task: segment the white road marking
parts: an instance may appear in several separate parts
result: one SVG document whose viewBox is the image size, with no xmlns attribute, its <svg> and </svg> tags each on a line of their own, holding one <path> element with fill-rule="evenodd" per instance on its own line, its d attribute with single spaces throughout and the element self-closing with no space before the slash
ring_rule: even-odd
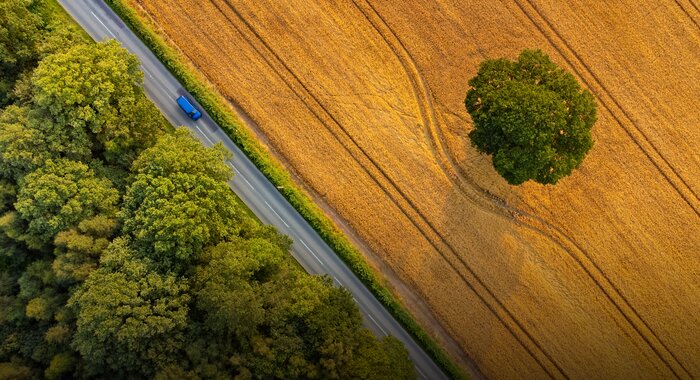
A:
<svg viewBox="0 0 700 380">
<path fill-rule="evenodd" d="M 352 299 L 357 303 L 358 302 L 354 296 L 352 296 Z"/>
<path fill-rule="evenodd" d="M 326 266 L 321 261 L 316 255 L 308 246 L 302 239 L 298 239 L 314 257 L 322 266 Z"/>
<path fill-rule="evenodd" d="M 91 11 L 91 13 L 97 20 L 108 32 L 114 39 L 116 39 L 116 35 L 99 19 L 95 13 Z"/>
<path fill-rule="evenodd" d="M 421 371 L 419 367 L 415 366 L 414 368 L 417 370 L 422 377 L 422 378 L 427 379 L 429 378 Z"/>
<path fill-rule="evenodd" d="M 282 221 L 284 225 L 288 228 L 290 227 L 280 215 L 272 208 L 268 202 L 264 200 L 265 203 L 276 216 Z"/>
<path fill-rule="evenodd" d="M 367 315 L 374 323 L 382 332 L 384 335 L 388 335 L 384 329 L 378 324 L 376 320 L 372 317 L 370 313 L 367 313 Z"/>
<path fill-rule="evenodd" d="M 255 191 L 255 189 L 252 185 L 246 178 L 243 174 L 239 172 L 239 176 L 246 182 L 251 189 Z"/>
<path fill-rule="evenodd" d="M 202 135 L 211 145 L 214 145 L 214 143 L 200 128 L 196 123 L 195 126 L 195 127 Z"/>
<path fill-rule="evenodd" d="M 235 174 L 243 179 L 248 185 L 252 190 L 256 191 L 254 187 L 252 185 L 246 178 L 232 163 L 227 161 L 226 164 L 233 169 Z M 288 224 L 287 227 L 289 227 Z"/>
<path fill-rule="evenodd" d="M 340 286 L 344 287 L 344 285 L 342 283 L 337 277 L 333 276 L 333 278 L 337 281 Z M 353 298 L 354 300 L 354 297 Z"/>
<path fill-rule="evenodd" d="M 165 94 L 167 94 L 170 98 L 174 99 L 175 97 L 172 92 L 165 88 L 163 84 L 156 78 L 155 77 L 151 77 L 151 83 L 152 83 L 157 87 Z M 175 125 L 178 123 L 173 123 L 171 124 Z"/>
<path fill-rule="evenodd" d="M 154 78 L 151 74 L 149 70 L 145 68 L 146 67 L 142 65 L 142 70 L 146 75 L 152 79 Z"/>
</svg>

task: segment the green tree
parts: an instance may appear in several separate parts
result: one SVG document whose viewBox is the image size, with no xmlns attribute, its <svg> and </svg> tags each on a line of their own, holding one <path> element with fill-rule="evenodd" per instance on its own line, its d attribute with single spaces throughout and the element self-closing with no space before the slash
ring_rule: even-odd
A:
<svg viewBox="0 0 700 380">
<path fill-rule="evenodd" d="M 379 342 L 366 330 L 362 328 L 360 314 L 349 293 L 333 287 L 330 280 L 309 276 L 289 265 L 284 252 L 278 245 L 260 238 L 247 240 L 240 239 L 208 248 L 203 256 L 204 264 L 198 266 L 193 278 L 196 312 L 201 318 L 201 328 L 196 329 L 190 359 L 201 370 L 202 363 L 218 363 L 212 373 L 234 372 L 242 378 L 278 379 L 321 378 L 413 378 L 413 371 L 407 353 L 399 342 L 391 339 Z"/>
<path fill-rule="evenodd" d="M 260 286 L 271 279 L 278 272 L 283 260 L 283 253 L 278 247 L 267 241 L 260 239 L 238 241 L 220 244 L 207 250 L 206 257 L 207 264 L 199 268 L 195 276 L 198 290 L 196 300 L 198 308 L 206 312 L 205 325 L 217 334 L 241 341 L 251 338 L 265 321 L 264 298 Z"/>
<path fill-rule="evenodd" d="M 19 107 L 12 105 L 0 111 L 0 176 L 9 179 L 18 180 L 20 177 L 42 165 L 50 156 L 44 142 L 43 136 L 36 130 L 28 126 L 28 109 L 25 107 Z"/>
<path fill-rule="evenodd" d="M 0 179 L 0 215 L 13 209 L 13 204 L 16 199 L 16 192 L 17 190 L 15 185 L 9 181 Z"/>
<path fill-rule="evenodd" d="M 49 367 L 45 370 L 44 374 L 46 379 L 51 380 L 59 379 L 64 378 L 71 378 L 71 373 L 75 365 L 76 359 L 71 352 L 63 352 L 54 356 L 51 361 Z"/>
<path fill-rule="evenodd" d="M 38 45 L 42 37 L 42 20 L 27 8 L 32 2 L 28 0 L 3 0 L 0 4 L 0 106 L 3 106 L 9 102 L 12 88 L 15 81 L 21 72 L 32 68 L 38 58 Z"/>
<path fill-rule="evenodd" d="M 352 359 L 341 375 L 340 378 L 365 379 L 415 379 L 416 375 L 411 362 L 408 358 L 408 352 L 401 342 L 392 336 L 385 337 L 378 343 L 376 339 L 368 330 L 362 330 L 353 336 L 357 346 Z"/>
<path fill-rule="evenodd" d="M 94 271 L 69 300 L 68 305 L 77 310 L 77 328 L 72 345 L 83 357 L 89 374 L 123 378 L 136 377 L 151 377 L 157 370 L 178 363 L 178 354 L 183 348 L 184 338 L 190 299 L 187 282 L 171 275 L 163 275 L 153 270 L 150 263 L 134 256 L 126 239 L 117 238 L 102 257 L 100 270 Z"/>
<path fill-rule="evenodd" d="M 67 51 L 50 55 L 43 59 L 35 71 L 32 80 L 33 103 L 36 109 L 38 119 L 43 120 L 36 125 L 43 133 L 50 151 L 75 160 L 89 160 L 93 151 L 104 156 L 108 161 L 129 165 L 139 151 L 155 143 L 164 119 L 145 96 L 141 88 L 143 78 L 138 59 L 114 41 L 104 43 L 75 46 Z"/>
<path fill-rule="evenodd" d="M 80 27 L 73 23 L 67 24 L 62 19 L 58 19 L 50 12 L 44 16 L 46 25 L 45 30 L 44 37 L 38 47 L 39 58 L 42 59 L 50 55 L 66 51 L 76 46 L 93 43 Z"/>
<path fill-rule="evenodd" d="M 116 230 L 117 226 L 116 220 L 102 215 L 98 215 L 92 218 L 84 220 L 75 228 L 57 233 L 54 241 L 56 257 L 52 263 L 52 267 L 57 281 L 64 286 L 69 286 L 84 281 L 93 270 L 97 269 L 100 256 L 110 243 L 110 239 Z"/>
<path fill-rule="evenodd" d="M 36 378 L 36 374 L 34 374 L 31 368 L 17 363 L 5 362 L 0 364 L 0 378 L 7 380 L 27 380 Z"/>
<path fill-rule="evenodd" d="M 25 302 L 25 313 L 26 317 L 45 322 L 50 321 L 59 310 L 60 306 L 65 303 L 63 296 L 55 287 L 55 276 L 51 268 L 50 262 L 45 260 L 38 260 L 31 263 L 26 270 L 18 280 L 20 290 L 18 294 L 18 298 Z"/>
<path fill-rule="evenodd" d="M 556 66 L 545 54 L 538 50 L 524 50 L 516 62 L 503 59 L 488 60 L 482 63 L 476 76 L 469 81 L 471 87 L 467 94 L 465 105 L 473 120 L 475 129 L 468 134 L 472 143 L 479 151 L 493 156 L 493 163 L 497 172 L 514 186 L 530 180 L 543 184 L 554 184 L 578 167 L 593 144 L 591 129 L 596 119 L 596 107 L 594 99 L 590 92 L 582 89 L 571 74 Z"/>
<path fill-rule="evenodd" d="M 32 235 L 36 236 L 46 243 L 50 242 L 58 232 L 75 226 L 82 220 L 103 213 L 110 214 L 115 212 L 115 206 L 119 196 L 109 180 L 96 177 L 92 171 L 83 163 L 62 159 L 56 161 L 50 160 L 42 167 L 24 177 L 20 182 L 20 187 L 15 204 L 15 208 L 20 217 L 28 223 L 27 232 Z"/>
<path fill-rule="evenodd" d="M 226 165 L 224 161 L 231 158 L 229 153 L 222 145 L 218 144 L 210 148 L 205 147 L 200 141 L 196 140 L 190 131 L 184 128 L 178 128 L 175 133 L 162 136 L 154 146 L 142 152 L 132 165 L 132 173 L 141 174 L 157 177 L 167 177 L 177 173 L 183 173 L 208 176 L 213 179 L 220 181 L 227 181 L 231 179 L 232 175 L 231 169 Z"/>
<path fill-rule="evenodd" d="M 166 177 L 153 177 L 149 175 L 138 175 L 126 193 L 120 215 L 123 225 L 123 232 L 133 236 L 135 243 L 148 256 L 169 268 L 179 268 L 188 263 L 199 254 L 204 247 L 228 240 L 238 235 L 240 228 L 241 213 L 231 190 L 226 183 L 207 176 L 181 173 L 176 173 Z"/>
</svg>

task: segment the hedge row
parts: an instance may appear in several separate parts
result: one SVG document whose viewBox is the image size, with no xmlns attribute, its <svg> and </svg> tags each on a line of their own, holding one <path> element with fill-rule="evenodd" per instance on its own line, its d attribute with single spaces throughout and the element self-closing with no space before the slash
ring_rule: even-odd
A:
<svg viewBox="0 0 700 380">
<path fill-rule="evenodd" d="M 445 353 L 424 331 L 378 279 L 359 252 L 322 211 L 319 207 L 297 188 L 288 174 L 279 163 L 271 158 L 258 142 L 225 105 L 225 100 L 213 90 L 208 88 L 182 63 L 180 54 L 164 42 L 139 16 L 124 0 L 104 0 L 153 52 L 182 84 L 185 89 L 197 100 L 208 113 L 259 169 L 279 190 L 290 203 L 317 232 L 323 239 L 350 268 L 391 313 L 450 377 L 457 379 L 468 378 L 448 357 Z"/>
</svg>

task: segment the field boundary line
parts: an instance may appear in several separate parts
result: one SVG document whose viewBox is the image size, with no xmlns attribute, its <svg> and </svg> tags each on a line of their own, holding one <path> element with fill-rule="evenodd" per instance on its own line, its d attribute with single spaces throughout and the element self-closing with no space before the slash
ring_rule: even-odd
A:
<svg viewBox="0 0 700 380">
<path fill-rule="evenodd" d="M 276 62 L 298 83 L 319 109 L 332 123 L 325 122 L 321 116 L 315 110 L 309 109 L 319 120 L 324 127 L 329 128 L 329 124 L 334 124 L 350 142 L 371 165 L 390 185 L 393 189 L 408 206 L 402 206 L 397 199 L 392 196 L 392 190 L 380 182 L 376 175 L 372 174 L 367 166 L 363 164 L 335 132 L 329 129 L 339 142 L 385 193 L 414 226 L 443 258 L 501 322 L 546 371 L 550 376 L 554 377 L 551 373 L 540 361 L 517 333 L 513 329 L 513 325 L 525 335 L 545 356 L 550 357 L 541 347 L 518 319 L 510 312 L 466 262 L 430 222 L 427 218 L 401 189 L 398 185 L 360 145 L 313 93 L 306 86 L 301 80 L 243 16 L 226 0 L 222 0 L 228 7 L 273 57 Z M 461 264 L 473 280 L 467 279 L 463 273 L 459 271 L 442 250 L 418 223 L 418 220 L 427 226 L 430 232 L 435 235 L 439 242 L 443 244 Z M 268 63 L 307 106 L 311 106 L 294 88 L 264 55 L 254 45 L 253 47 Z M 480 286 L 505 314 L 505 318 L 474 286 L 474 280 Z M 228 18 L 227 14 L 219 8 L 222 14 Z M 413 217 L 408 213 L 415 213 L 417 217 Z M 235 22 L 229 19 L 229 20 L 235 28 Z M 245 37 L 245 33 L 239 30 L 241 34 Z M 512 320 L 508 323 L 504 318 Z M 560 371 L 565 378 L 564 372 Z M 248 38 L 248 43 L 252 43 Z M 218 7 L 213 0 L 214 5 Z"/>
<path fill-rule="evenodd" d="M 697 196 L 682 178 L 677 174 L 673 168 L 633 122 L 627 113 L 610 93 L 590 67 L 588 67 L 579 55 L 563 38 L 550 22 L 544 17 L 539 9 L 531 0 L 524 0 L 547 27 L 540 25 L 522 3 L 523 0 L 513 0 L 523 13 L 538 30 L 560 54 L 590 89 L 595 88 L 578 67 L 573 60 L 577 60 L 579 64 L 602 90 L 605 94 L 630 122 L 635 129 L 639 132 L 656 153 L 671 169 L 678 178 L 697 199 Z M 608 280 L 613 287 L 639 320 L 642 326 L 637 326 L 630 321 L 641 336 L 673 373 L 676 377 L 681 378 L 680 372 L 692 378 L 690 372 L 647 323 L 614 284 Z M 599 95 L 599 101 L 646 156 L 657 168 L 662 175 L 668 180 L 699 217 L 699 212 L 672 179 L 664 172 L 660 166 L 643 147 L 639 141 L 616 114 L 612 112 L 611 108 Z M 607 279 L 607 277 L 593 260 L 593 264 L 603 277 Z M 556 40 L 546 32 L 545 28 L 549 29 L 556 37 Z M 565 54 L 564 49 L 572 53 L 573 59 Z M 651 338 L 640 331 L 646 329 Z M 556 41 L 562 41 L 563 49 Z"/>
<path fill-rule="evenodd" d="M 123 0 L 104 0 L 127 24 L 156 55 L 168 69 L 198 101 L 211 116 L 243 151 L 266 177 L 278 188 L 280 192 L 301 215 L 310 224 L 376 297 L 408 332 L 450 377 L 457 379 L 469 379 L 462 369 L 455 365 L 445 353 L 413 318 L 369 266 L 362 255 L 342 232 L 305 193 L 298 188 L 281 164 L 272 158 L 243 125 L 228 107 L 224 97 L 213 88 L 203 85 L 206 81 L 196 75 L 182 63 L 184 52 L 172 48 Z"/>
</svg>

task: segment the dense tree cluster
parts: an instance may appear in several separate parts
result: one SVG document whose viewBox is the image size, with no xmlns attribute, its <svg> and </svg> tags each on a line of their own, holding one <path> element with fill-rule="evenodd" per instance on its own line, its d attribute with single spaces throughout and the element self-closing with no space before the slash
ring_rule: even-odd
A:
<svg viewBox="0 0 700 380">
<path fill-rule="evenodd" d="M 589 91 L 583 90 L 572 75 L 558 67 L 541 51 L 524 50 L 515 62 L 504 59 L 487 60 L 480 66 L 477 76 L 468 81 L 471 87 L 464 102 L 476 128 L 468 134 L 473 144 L 479 151 L 493 156 L 493 164 L 497 172 L 513 185 L 518 185 L 530 180 L 545 184 L 554 184 L 577 168 L 593 144 L 591 129 L 596 119 L 596 108 L 594 99 Z"/>
<path fill-rule="evenodd" d="M 309 378 L 328 379 L 378 379 L 415 377 L 405 348 L 393 337 L 378 340 L 362 327 L 358 309 L 346 291 L 334 287 L 328 278 L 309 276 L 290 261 L 290 239 L 246 216 L 227 184 L 233 174 L 223 161 L 230 158 L 222 147 L 205 148 L 185 129 L 169 133 L 163 118 L 143 94 L 137 60 L 114 42 L 95 44 L 85 40 L 71 26 L 48 20 L 42 1 L 8 0 L 0 2 L 0 379 L 125 378 L 194 379 L 202 378 L 277 379 Z"/>
</svg>

